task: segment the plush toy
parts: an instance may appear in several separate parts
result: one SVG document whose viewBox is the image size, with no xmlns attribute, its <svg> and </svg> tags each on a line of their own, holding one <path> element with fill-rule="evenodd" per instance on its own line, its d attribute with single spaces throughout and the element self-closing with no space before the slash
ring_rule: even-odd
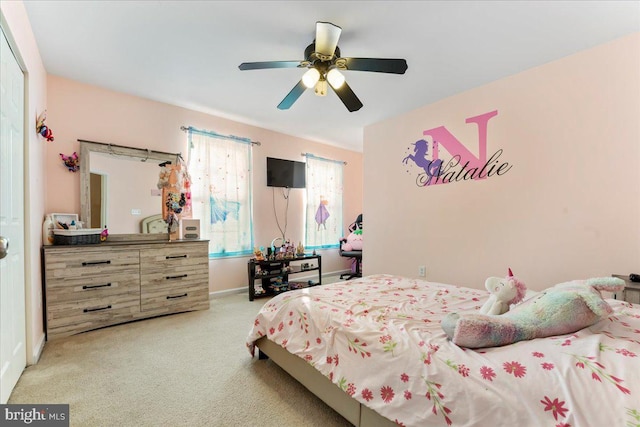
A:
<svg viewBox="0 0 640 427">
<path fill-rule="evenodd" d="M 47 115 L 45 109 L 37 118 L 36 131 L 49 142 L 54 141 L 53 133 L 49 127 L 45 123 Z"/>
<path fill-rule="evenodd" d="M 357 250 L 361 251 L 363 248 L 363 238 L 362 229 L 356 229 L 348 235 L 346 239 L 342 239 L 343 242 L 341 247 L 343 251 L 350 251 Z"/>
<path fill-rule="evenodd" d="M 523 300 L 526 293 L 526 285 L 515 277 L 509 267 L 507 277 L 503 278 L 495 277 L 489 277 L 485 282 L 485 287 L 491 294 L 489 298 L 481 308 L 479 312 L 483 314 L 500 315 L 507 312 L 512 304 L 516 304 Z"/>
<path fill-rule="evenodd" d="M 171 163 L 169 162 L 165 162 L 161 164 L 160 163 L 159 181 L 158 179 L 157 187 L 158 189 L 162 189 L 168 187 L 169 187 L 169 180 L 171 171 L 170 170 L 166 165 Z"/>
<path fill-rule="evenodd" d="M 79 160 L 78 156 L 76 152 L 75 151 L 72 155 L 68 156 L 64 155 L 65 154 L 59 153 L 59 154 L 64 164 L 70 172 L 77 172 L 79 169 Z"/>
<path fill-rule="evenodd" d="M 256 261 L 262 261 L 265 259 L 263 253 L 263 249 L 262 247 L 258 248 L 259 247 L 254 247 L 254 257 Z"/>
<path fill-rule="evenodd" d="M 100 234 L 100 241 L 102 241 L 103 242 L 107 240 L 109 233 L 107 228 L 105 227 Z"/>
<path fill-rule="evenodd" d="M 600 291 L 616 292 L 624 289 L 624 280 L 612 277 L 578 280 L 558 284 L 521 303 L 501 316 L 473 313 L 450 313 L 442 320 L 441 325 L 448 337 L 457 345 L 469 348 L 478 348 L 500 346 L 520 341 L 572 333 L 596 323 L 612 312 L 611 306 L 601 297 Z"/>
</svg>

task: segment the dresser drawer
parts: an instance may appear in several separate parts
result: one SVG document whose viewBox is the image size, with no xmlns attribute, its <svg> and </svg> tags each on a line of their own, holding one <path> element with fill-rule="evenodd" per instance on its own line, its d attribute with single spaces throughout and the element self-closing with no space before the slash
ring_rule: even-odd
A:
<svg viewBox="0 0 640 427">
<path fill-rule="evenodd" d="M 190 243 L 167 245 L 163 248 L 153 249 L 145 249 L 140 251 L 140 256 L 141 272 L 171 271 L 175 268 L 208 265 L 208 244 L 199 243 L 188 244 Z"/>
<path fill-rule="evenodd" d="M 53 306 L 61 302 L 76 301 L 74 300 L 101 299 L 113 295 L 126 294 L 139 295 L 140 289 L 139 273 L 121 273 L 94 277 L 78 278 L 51 281 L 47 283 L 46 295 L 48 306 Z"/>
<path fill-rule="evenodd" d="M 120 322 L 124 320 L 131 320 L 135 314 L 139 313 L 140 307 L 139 295 L 122 294 L 110 296 L 100 299 L 64 302 L 49 306 L 47 312 L 47 330 L 49 336 L 63 334 L 68 334 L 85 331 Z"/>
<path fill-rule="evenodd" d="M 198 265 L 193 266 L 180 266 L 172 268 L 162 269 L 157 269 L 152 272 L 145 272 L 140 274 L 140 281 L 142 293 L 148 288 L 166 287 L 164 288 L 180 287 L 194 283 L 205 285 L 208 289 L 208 266 Z"/>
<path fill-rule="evenodd" d="M 208 269 L 199 266 L 197 267 L 183 267 L 177 268 L 170 272 L 164 271 L 153 273 L 141 274 L 141 307 L 144 311 L 150 298 L 155 300 L 149 304 L 156 307 L 157 303 L 155 299 L 160 298 L 167 299 L 167 304 L 173 299 L 180 299 L 178 296 L 200 289 L 204 290 L 208 297 Z"/>
<path fill-rule="evenodd" d="M 105 276 L 119 272 L 138 273 L 140 261 L 138 250 L 112 250 L 90 251 L 85 252 L 77 251 L 70 253 L 52 253 L 47 255 L 46 270 L 45 270 L 47 285 L 58 279 L 64 279 L 83 278 L 95 276 Z"/>
<path fill-rule="evenodd" d="M 142 312 L 169 313 L 183 311 L 209 309 L 209 303 L 208 286 L 202 286 L 202 284 L 186 285 L 178 289 L 173 289 L 159 288 L 147 291 L 143 291 L 141 299 L 141 308 Z"/>
</svg>

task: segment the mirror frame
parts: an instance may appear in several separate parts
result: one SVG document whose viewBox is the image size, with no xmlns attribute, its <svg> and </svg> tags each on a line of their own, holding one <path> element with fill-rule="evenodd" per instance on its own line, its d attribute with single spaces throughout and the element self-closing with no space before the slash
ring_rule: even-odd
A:
<svg viewBox="0 0 640 427">
<path fill-rule="evenodd" d="M 120 157 L 127 157 L 137 159 L 141 161 L 153 160 L 152 161 L 177 163 L 181 153 L 170 153 L 124 146 L 78 139 L 80 143 L 80 220 L 90 225 L 91 211 L 90 176 L 91 168 L 90 155 L 92 152 L 108 154 Z M 123 234 L 114 236 L 122 236 L 131 239 L 145 235 L 141 233 L 134 234 Z M 111 240 L 114 235 L 110 235 L 109 240 Z M 166 239 L 163 233 L 162 236 Z"/>
</svg>

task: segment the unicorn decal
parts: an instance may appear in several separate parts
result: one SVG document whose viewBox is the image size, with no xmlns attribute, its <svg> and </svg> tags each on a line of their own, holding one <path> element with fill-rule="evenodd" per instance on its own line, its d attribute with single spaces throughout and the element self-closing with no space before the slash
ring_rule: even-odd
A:
<svg viewBox="0 0 640 427">
<path fill-rule="evenodd" d="M 422 139 L 415 142 L 414 144 L 414 154 L 410 154 L 401 161 L 407 165 L 409 160 L 413 161 L 416 165 L 424 170 L 428 178 L 426 181 L 429 182 L 433 176 L 438 176 L 441 170 L 442 164 L 442 160 L 440 159 L 429 160 L 427 157 L 428 149 L 428 142 Z"/>
</svg>

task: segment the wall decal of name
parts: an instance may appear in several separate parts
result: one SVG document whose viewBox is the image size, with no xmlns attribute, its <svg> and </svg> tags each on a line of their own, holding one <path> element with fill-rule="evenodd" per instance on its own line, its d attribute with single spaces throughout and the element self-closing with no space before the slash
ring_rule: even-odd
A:
<svg viewBox="0 0 640 427">
<path fill-rule="evenodd" d="M 417 141 L 406 149 L 413 152 L 402 159 L 403 165 L 411 161 L 422 170 L 416 177 L 416 184 L 421 187 L 470 180 L 481 180 L 496 175 L 500 176 L 506 174 L 513 166 L 499 158 L 503 155 L 503 149 L 499 149 L 487 158 L 487 123 L 493 117 L 498 115 L 498 110 L 465 119 L 465 123 L 476 123 L 478 127 L 478 153 L 477 157 L 470 151 L 452 134 L 443 126 L 423 131 L 423 135 L 432 137 L 432 155 L 430 160 L 428 156 L 429 142 L 423 139 Z M 441 158 L 440 147 L 444 148 L 452 157 L 447 160 Z"/>
</svg>

